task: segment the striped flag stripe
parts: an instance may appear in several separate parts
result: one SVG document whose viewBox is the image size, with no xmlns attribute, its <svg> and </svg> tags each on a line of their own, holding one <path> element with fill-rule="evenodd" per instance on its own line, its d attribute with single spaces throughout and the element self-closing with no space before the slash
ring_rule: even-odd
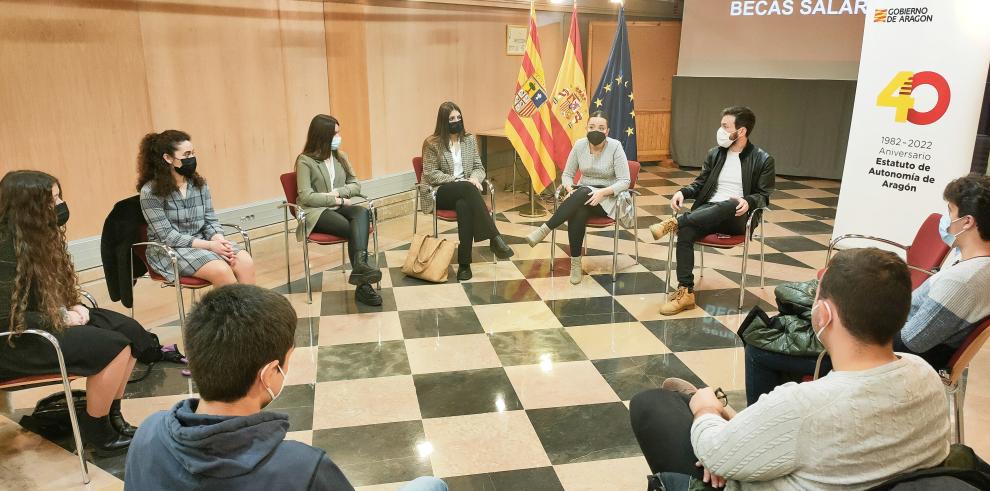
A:
<svg viewBox="0 0 990 491">
<path fill-rule="evenodd" d="M 547 173 L 545 168 L 541 165 L 532 165 L 540 160 L 540 153 L 532 139 L 523 122 L 517 115 L 511 113 L 508 120 L 516 130 L 517 134 L 510 134 L 510 138 L 513 136 L 517 137 L 526 148 L 527 152 L 520 152 L 518 156 L 525 161 L 528 156 L 530 160 L 527 170 L 535 169 L 536 175 L 545 187 L 554 181 Z"/>
</svg>

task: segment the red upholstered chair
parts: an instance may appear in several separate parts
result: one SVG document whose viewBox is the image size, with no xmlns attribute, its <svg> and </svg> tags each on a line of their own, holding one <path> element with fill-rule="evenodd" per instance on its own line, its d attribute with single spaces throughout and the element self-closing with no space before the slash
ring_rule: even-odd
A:
<svg viewBox="0 0 990 491">
<path fill-rule="evenodd" d="M 438 236 L 438 221 L 457 222 L 457 214 L 455 210 L 448 210 L 440 209 L 436 204 L 436 198 L 437 188 L 429 185 L 422 182 L 423 166 L 422 157 L 413 157 L 412 164 L 416 178 L 415 193 L 414 226 L 413 233 L 417 233 L 418 215 L 420 210 L 421 196 L 421 192 L 428 192 L 432 197 L 434 202 L 433 219 L 433 233 L 435 237 Z M 484 182 L 488 190 L 490 198 L 490 204 L 488 207 L 493 220 L 495 219 L 495 188 L 493 182 L 486 178 Z"/>
<path fill-rule="evenodd" d="M 173 248 L 163 243 L 148 241 L 147 225 L 142 224 L 139 228 L 139 240 L 131 246 L 133 253 L 131 259 L 131 273 L 133 278 L 133 256 L 137 255 L 145 266 L 147 271 L 146 277 L 161 284 L 161 288 L 170 287 L 175 287 L 178 314 L 181 328 L 184 333 L 185 312 L 184 301 L 182 293 L 182 289 L 189 289 L 191 293 L 191 299 L 195 304 L 196 296 L 196 291 L 211 285 L 208 281 L 192 276 L 183 276 L 179 275 L 178 257 Z M 162 249 L 170 260 L 173 275 L 179 281 L 170 281 L 153 270 L 147 256 L 147 251 L 149 247 Z M 245 248 L 250 254 L 250 242 L 245 232 L 235 225 L 223 225 L 234 227 L 241 233 L 245 243 Z M 136 294 L 131 309 L 131 317 L 134 317 L 136 302 Z"/>
<path fill-rule="evenodd" d="M 615 281 L 617 276 L 617 261 L 619 233 L 619 221 L 607 216 L 602 217 L 590 217 L 586 223 L 587 228 L 613 228 L 613 251 L 612 280 Z M 628 191 L 632 200 L 634 219 L 637 223 L 633 231 L 635 256 L 637 264 L 639 261 L 638 246 L 639 242 L 638 229 L 638 219 L 636 209 L 636 196 L 640 194 L 635 188 L 641 166 L 640 162 L 628 160 L 630 183 Z M 556 228 L 551 233 L 551 264 L 555 260 L 556 243 L 555 238 Z M 562 184 L 554 194 L 554 210 L 555 212 L 564 189 Z M 587 236 L 586 234 L 584 250 L 587 250 Z M 579 180 L 580 172 L 575 175 L 575 181 Z"/>
<path fill-rule="evenodd" d="M 913 290 L 921 285 L 925 280 L 936 272 L 948 254 L 949 248 L 942 239 L 939 230 L 939 224 L 942 214 L 934 213 L 926 218 L 919 228 L 910 246 L 900 244 L 890 240 L 871 236 L 856 234 L 846 234 L 836 238 L 830 243 L 827 254 L 826 263 L 827 264 L 837 244 L 844 240 L 851 239 L 857 239 L 873 241 L 893 246 L 905 251 L 907 264 L 910 270 Z"/>
<path fill-rule="evenodd" d="M 289 254 L 289 231 L 288 227 L 290 211 L 292 215 L 297 222 L 297 226 L 305 230 L 308 219 L 316 219 L 320 217 L 309 217 L 302 208 L 296 204 L 298 195 L 297 172 L 290 172 L 281 175 L 280 179 L 286 199 L 280 206 L 284 212 L 284 238 L 287 280 L 287 288 L 291 289 L 291 278 Z M 312 295 L 311 274 L 309 260 L 309 243 L 321 245 L 341 245 L 341 267 L 342 273 L 346 274 L 346 250 L 347 238 L 323 233 L 313 232 L 308 235 L 303 243 L 303 258 L 307 298 L 307 303 L 312 303 Z M 377 212 L 373 200 L 367 200 L 368 206 L 371 212 L 372 221 L 369 227 L 369 233 L 373 239 L 375 264 L 378 264 L 379 249 L 378 240 Z M 381 286 L 379 281 L 378 287 L 380 291 Z"/>
<path fill-rule="evenodd" d="M 750 211 L 747 219 L 745 233 L 741 235 L 710 234 L 695 243 L 700 246 L 700 267 L 699 276 L 704 277 L 704 262 L 705 248 L 730 249 L 742 245 L 743 249 L 739 295 L 739 309 L 743 309 L 745 291 L 747 279 L 747 268 L 750 244 L 753 239 L 757 229 L 759 229 L 760 251 L 760 266 L 761 288 L 765 287 L 765 276 L 764 272 L 765 264 L 765 234 L 763 230 L 764 216 L 770 208 L 764 207 Z M 668 255 L 666 275 L 667 290 L 671 291 L 671 267 L 675 242 L 675 234 L 669 234 Z M 754 228 L 754 221 L 758 223 Z"/>
<path fill-rule="evenodd" d="M 87 464 L 83 454 L 84 450 L 73 398 L 70 382 L 79 377 L 67 372 L 61 348 L 57 340 L 51 333 L 41 330 L 26 329 L 17 335 L 38 336 L 48 341 L 55 350 L 59 364 L 59 373 L 35 375 L 0 381 L 0 391 L 13 391 L 61 383 L 66 399 L 70 422 L 79 462 L 83 483 L 87 485 L 90 481 Z M 90 302 L 92 308 L 98 307 L 94 298 L 87 291 L 81 291 L 82 296 Z M 9 332 L 0 332 L 0 342 L 8 342 L 6 338 L 14 335 Z"/>
<path fill-rule="evenodd" d="M 969 363 L 973 359 L 990 337 L 990 316 L 979 322 L 956 351 L 950 359 L 948 367 L 939 371 L 948 395 L 950 414 L 952 420 L 951 435 L 953 443 L 964 443 L 964 426 L 963 413 Z"/>
</svg>

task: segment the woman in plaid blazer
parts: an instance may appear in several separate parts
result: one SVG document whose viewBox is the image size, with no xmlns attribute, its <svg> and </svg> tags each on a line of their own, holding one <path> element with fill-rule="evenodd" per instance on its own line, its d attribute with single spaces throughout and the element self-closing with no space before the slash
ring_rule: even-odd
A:
<svg viewBox="0 0 990 491">
<path fill-rule="evenodd" d="M 253 260 L 249 254 L 224 238 L 223 230 L 215 214 L 209 189 L 205 181 L 196 171 L 195 149 L 188 134 L 177 130 L 168 130 L 161 133 L 150 133 L 143 138 L 138 158 L 139 178 L 137 183 L 142 211 L 148 226 L 148 239 L 171 246 L 178 256 L 179 275 L 192 276 L 208 281 L 217 287 L 237 282 L 251 284 L 256 280 Z M 170 281 L 175 281 L 171 261 L 160 248 L 147 248 L 147 258 L 153 270 Z"/>
<path fill-rule="evenodd" d="M 434 133 L 424 141 L 422 152 L 423 168 L 423 181 L 430 186 L 437 187 L 436 204 L 428 197 L 424 202 L 428 211 L 435 205 L 444 210 L 456 210 L 459 237 L 458 258 L 459 267 L 457 277 L 458 281 L 466 281 L 473 276 L 470 267 L 473 243 L 488 239 L 491 251 L 500 259 L 507 259 L 515 253 L 501 237 L 481 195 L 484 190 L 485 171 L 482 165 L 475 136 L 466 132 L 459 107 L 455 103 L 447 101 L 439 107 Z"/>
</svg>

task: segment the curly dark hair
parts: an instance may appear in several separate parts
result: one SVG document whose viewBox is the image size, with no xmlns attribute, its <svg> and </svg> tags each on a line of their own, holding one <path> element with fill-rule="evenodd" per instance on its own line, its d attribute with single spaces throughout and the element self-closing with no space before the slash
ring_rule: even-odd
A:
<svg viewBox="0 0 990 491">
<path fill-rule="evenodd" d="M 136 188 L 139 193 L 146 183 L 151 182 L 153 187 L 153 195 L 165 197 L 178 190 L 178 188 L 172 175 L 172 166 L 162 156 L 166 154 L 173 155 L 180 143 L 192 140 L 188 134 L 179 130 L 167 130 L 161 133 L 150 133 L 144 136 L 141 142 L 137 161 L 138 177 Z M 197 171 L 188 181 L 196 187 L 202 187 L 206 181 Z"/>
<path fill-rule="evenodd" d="M 61 186 L 55 177 L 43 172 L 30 170 L 9 171 L 0 181 L 0 237 L 7 238 L 12 234 L 16 260 L 16 270 L 10 302 L 10 332 L 18 333 L 27 328 L 25 314 L 30 309 L 41 313 L 43 325 L 37 327 L 58 331 L 66 327 L 60 308 L 76 305 L 80 300 L 77 275 L 68 252 L 64 228 L 58 225 L 52 188 L 57 185 L 61 196 Z"/>
<path fill-rule="evenodd" d="M 956 179 L 950 182 L 944 190 L 943 197 L 946 201 L 953 203 L 958 207 L 958 217 L 970 215 L 974 218 L 980 238 L 985 241 L 990 241 L 990 176 L 981 175 L 973 173 Z"/>
</svg>

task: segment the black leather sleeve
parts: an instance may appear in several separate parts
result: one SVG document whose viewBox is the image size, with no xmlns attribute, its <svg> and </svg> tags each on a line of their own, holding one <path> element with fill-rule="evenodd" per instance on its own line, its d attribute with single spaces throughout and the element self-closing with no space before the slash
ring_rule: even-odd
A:
<svg viewBox="0 0 990 491">
<path fill-rule="evenodd" d="M 767 155 L 767 156 L 761 167 L 761 171 L 759 176 L 755 183 L 752 193 L 744 197 L 748 203 L 751 210 L 769 206 L 770 196 L 775 187 L 775 162 L 773 156 Z"/>
</svg>

